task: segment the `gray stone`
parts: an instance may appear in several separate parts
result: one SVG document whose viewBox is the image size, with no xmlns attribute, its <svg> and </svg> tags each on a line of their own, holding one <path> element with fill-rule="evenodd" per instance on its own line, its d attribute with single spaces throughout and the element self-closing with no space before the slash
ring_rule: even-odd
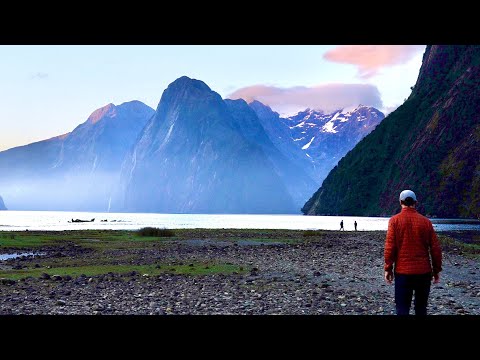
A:
<svg viewBox="0 0 480 360">
<path fill-rule="evenodd" d="M 0 284 L 8 285 L 12 285 L 16 283 L 15 280 L 3 278 L 0 278 Z"/>
</svg>

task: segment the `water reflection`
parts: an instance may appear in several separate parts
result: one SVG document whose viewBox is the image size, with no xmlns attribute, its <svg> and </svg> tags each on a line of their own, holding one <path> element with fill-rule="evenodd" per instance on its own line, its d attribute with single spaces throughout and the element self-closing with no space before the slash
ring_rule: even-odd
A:
<svg viewBox="0 0 480 360">
<path fill-rule="evenodd" d="M 25 252 L 23 253 L 18 253 L 4 254 L 0 254 L 0 261 L 3 260 L 12 259 L 22 257 L 30 256 L 34 256 L 37 255 L 31 252 Z"/>
<path fill-rule="evenodd" d="M 174 229 L 183 228 L 228 228 L 261 229 L 338 230 L 343 219 L 345 231 L 354 231 L 354 221 L 358 224 L 357 231 L 378 230 L 387 230 L 389 217 L 320 216 L 284 215 L 218 214 L 168 214 L 134 213 L 101 213 L 79 212 L 29 211 L 1 211 L 0 216 L 0 231 L 49 230 L 55 231 L 85 229 L 100 229 L 134 230 L 148 226 Z M 436 231 L 442 231 L 473 230 L 480 231 L 480 220 L 452 219 L 431 219 Z M 73 219 L 89 219 L 95 218 L 95 222 L 79 223 L 67 223 Z"/>
</svg>

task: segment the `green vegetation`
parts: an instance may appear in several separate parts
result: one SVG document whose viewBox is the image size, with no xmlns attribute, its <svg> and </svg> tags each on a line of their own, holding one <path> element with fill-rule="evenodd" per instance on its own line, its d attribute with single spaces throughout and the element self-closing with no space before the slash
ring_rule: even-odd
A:
<svg viewBox="0 0 480 360">
<path fill-rule="evenodd" d="M 322 236 L 324 232 L 321 230 L 308 230 L 303 232 L 303 237 L 320 237 Z"/>
<path fill-rule="evenodd" d="M 162 273 L 167 273 L 193 275 L 201 275 L 243 273 L 248 271 L 246 267 L 232 264 L 219 264 L 197 263 L 192 263 L 187 265 L 163 264 L 141 265 L 92 265 L 73 267 L 41 268 L 34 268 L 18 270 L 12 270 L 0 271 L 0 278 L 4 278 L 16 280 L 29 277 L 39 277 L 44 273 L 51 275 L 55 275 L 77 277 L 81 275 L 92 276 L 111 273 L 120 274 L 127 274 L 134 271 L 140 275 L 147 274 L 150 276 L 158 275 Z"/>
<path fill-rule="evenodd" d="M 175 235 L 174 231 L 168 229 L 162 228 L 164 229 L 152 227 L 144 227 L 136 232 L 139 236 L 148 237 L 171 237 L 175 236 Z"/>
<path fill-rule="evenodd" d="M 24 248 L 37 247 L 49 244 L 58 241 L 58 238 L 53 231 L 51 234 L 43 233 L 42 234 L 30 232 L 0 232 L 0 247 Z"/>
<path fill-rule="evenodd" d="M 460 252 L 468 256 L 475 258 L 480 258 L 480 236 L 478 235 L 474 236 L 474 241 L 471 243 L 466 243 L 455 239 L 449 236 L 443 235 L 439 235 L 438 238 L 441 244 L 443 252 L 449 252 L 451 251 L 456 252 Z"/>
<path fill-rule="evenodd" d="M 111 272 L 120 274 L 135 271 L 142 274 L 156 275 L 167 272 L 179 274 L 199 275 L 243 273 L 249 271 L 250 267 L 242 264 L 220 263 L 210 262 L 206 263 L 192 262 L 185 260 L 186 264 L 178 263 L 166 263 L 155 256 L 148 259 L 141 257 L 142 250 L 152 249 L 156 252 L 161 252 L 163 247 L 175 242 L 204 239 L 210 241 L 226 241 L 234 243 L 247 242 L 272 243 L 290 243 L 303 241 L 302 232 L 293 230 L 223 229 L 179 229 L 175 231 L 174 236 L 158 236 L 166 229 L 158 229 L 154 231 L 102 230 L 40 231 L 0 232 L 0 248 L 4 250 L 19 251 L 32 250 L 42 252 L 49 248 L 48 253 L 57 255 L 45 257 L 39 256 L 32 261 L 26 262 L 27 268 L 0 271 L 0 278 L 17 279 L 29 277 L 39 277 L 44 273 L 51 275 L 70 276 L 74 277 L 84 274 L 88 276 L 92 276 Z M 69 256 L 63 253 L 67 249 L 73 249 L 74 256 Z"/>
<path fill-rule="evenodd" d="M 196 240 L 207 239 L 213 241 L 225 241 L 235 243 L 243 241 L 265 243 L 296 243 L 306 241 L 305 237 L 320 237 L 330 231 L 326 230 L 306 230 L 260 229 L 176 229 L 174 237 L 141 236 L 136 231 L 122 230 L 78 230 L 56 231 L 31 231 L 9 232 L 0 232 L 0 248 L 7 249 L 37 249 L 43 246 L 78 246 L 96 251 L 106 251 L 124 249 L 137 249 L 166 246 L 173 241 Z"/>
<path fill-rule="evenodd" d="M 128 275 L 133 272 L 139 275 L 147 274 L 153 276 L 166 273 L 190 275 L 241 274 L 250 271 L 251 266 L 243 263 L 238 258 L 238 264 L 208 259 L 203 261 L 193 258 L 182 258 L 168 259 L 161 254 L 168 246 L 186 241 L 197 240 L 230 242 L 239 244 L 252 242 L 269 243 L 299 243 L 328 241 L 330 233 L 339 236 L 351 236 L 352 232 L 345 232 L 321 230 L 314 230 L 224 229 L 177 229 L 174 236 L 169 238 L 141 236 L 134 231 L 110 230 L 83 230 L 50 232 L 44 231 L 6 232 L 0 233 L 1 250 L 23 251 L 30 249 L 49 254 L 45 257 L 39 256 L 29 260 L 16 262 L 15 269 L 0 269 L 0 278 L 16 280 L 29 277 L 40 277 L 44 274 L 77 277 L 81 275 L 92 276 L 111 273 Z M 444 252 L 461 253 L 478 259 L 480 253 L 480 234 L 466 232 L 461 234 L 453 234 L 454 238 L 441 234 L 439 236 Z"/>
<path fill-rule="evenodd" d="M 425 65 L 409 99 L 395 111 L 387 116 L 380 124 L 340 161 L 323 182 L 322 187 L 307 201 L 302 210 L 305 214 L 326 215 L 389 216 L 399 211 L 398 195 L 405 187 L 414 190 L 419 198 L 419 211 L 425 215 L 450 218 L 462 217 L 475 219 L 480 213 L 479 191 L 480 177 L 478 162 L 480 154 L 479 141 L 473 141 L 472 135 L 478 129 L 480 101 L 480 46 L 458 46 L 448 45 L 436 47 Z"/>
<path fill-rule="evenodd" d="M 141 235 L 136 231 L 122 230 L 89 230 L 43 231 L 0 232 L 0 247 L 16 249 L 32 249 L 48 245 L 52 246 L 73 244 L 99 251 L 111 249 L 119 249 L 142 248 L 154 246 L 161 246 L 166 242 L 179 240 L 204 239 L 227 241 L 235 242 L 244 240 L 262 242 L 278 242 L 289 243 L 301 240 L 302 231 L 292 230 L 264 229 L 176 229 L 173 236 L 155 236 L 148 233 Z"/>
<path fill-rule="evenodd" d="M 134 231 L 124 230 L 117 230 L 113 231 L 109 230 L 69 230 L 65 231 L 42 231 L 8 232 L 0 232 L 0 247 L 16 248 L 20 249 L 25 248 L 36 248 L 47 245 L 74 244 L 93 249 L 120 248 L 126 248 L 152 246 L 152 243 L 156 243 L 164 241 L 163 237 L 145 234 L 141 235 Z"/>
</svg>

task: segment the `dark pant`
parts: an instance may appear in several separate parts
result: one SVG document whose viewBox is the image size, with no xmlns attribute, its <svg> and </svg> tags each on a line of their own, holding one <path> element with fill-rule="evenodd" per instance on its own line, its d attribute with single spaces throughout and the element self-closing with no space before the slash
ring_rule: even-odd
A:
<svg viewBox="0 0 480 360">
<path fill-rule="evenodd" d="M 424 274 L 406 275 L 395 273 L 395 299 L 397 315 L 409 315 L 413 292 L 415 295 L 414 306 L 415 310 L 415 315 L 427 315 L 427 305 L 431 281 L 431 273 Z"/>
</svg>

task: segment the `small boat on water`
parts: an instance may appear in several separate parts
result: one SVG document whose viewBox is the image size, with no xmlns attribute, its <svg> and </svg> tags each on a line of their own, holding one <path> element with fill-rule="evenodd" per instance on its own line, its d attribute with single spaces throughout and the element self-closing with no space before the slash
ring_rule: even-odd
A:
<svg viewBox="0 0 480 360">
<path fill-rule="evenodd" d="M 77 223 L 90 222 L 94 222 L 95 218 L 91 219 L 92 220 L 88 220 L 74 219 L 72 217 L 72 220 L 67 222 L 72 223 Z"/>
</svg>

